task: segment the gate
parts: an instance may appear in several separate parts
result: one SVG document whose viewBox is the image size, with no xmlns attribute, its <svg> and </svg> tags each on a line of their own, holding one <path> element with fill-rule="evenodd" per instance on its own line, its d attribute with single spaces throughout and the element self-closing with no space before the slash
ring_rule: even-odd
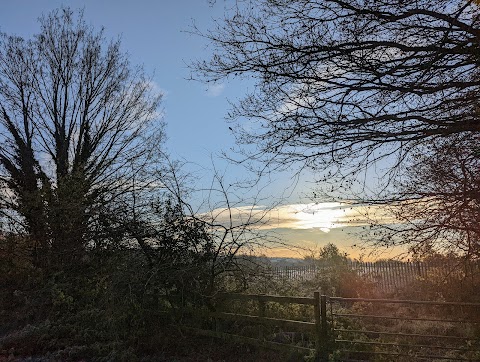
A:
<svg viewBox="0 0 480 362">
<path fill-rule="evenodd" d="M 402 361 L 417 362 L 440 361 L 480 361 L 480 303 L 439 302 L 408 300 L 331 297 L 315 292 L 313 297 L 303 297 L 235 294 L 221 294 L 215 297 L 218 306 L 233 305 L 231 301 L 239 301 L 240 310 L 208 312 L 192 309 L 192 313 L 207 323 L 202 326 L 182 326 L 195 333 L 270 348 L 290 351 L 294 350 L 301 354 L 315 356 L 315 361 L 370 361 L 379 362 Z M 293 305 L 302 306 L 304 320 L 295 320 L 295 315 L 272 316 L 276 305 Z M 272 340 L 272 331 L 281 331 L 285 336 L 296 330 L 302 337 L 300 342 L 293 341 L 281 342 Z M 246 335 L 236 333 L 234 329 L 240 326 L 251 326 Z"/>
<path fill-rule="evenodd" d="M 329 339 L 332 347 L 330 351 L 335 360 L 346 361 L 380 361 L 403 360 L 413 361 L 480 361 L 480 304 L 466 303 L 401 300 L 327 297 L 329 310 Z"/>
</svg>

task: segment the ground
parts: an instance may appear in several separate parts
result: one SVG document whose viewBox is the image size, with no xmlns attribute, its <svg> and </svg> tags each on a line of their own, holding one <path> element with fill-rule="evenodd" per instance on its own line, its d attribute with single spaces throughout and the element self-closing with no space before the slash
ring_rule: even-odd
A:
<svg viewBox="0 0 480 362">
<path fill-rule="evenodd" d="M 303 360 L 302 356 L 294 355 L 287 355 L 276 351 L 272 351 L 241 344 L 235 344 L 219 339 L 182 333 L 175 331 L 171 331 L 171 334 L 159 340 L 155 350 L 151 350 L 145 355 L 138 358 L 138 362 L 219 362 L 223 361 L 228 362 L 241 362 L 250 361 L 267 362 L 283 361 L 294 362 Z M 16 356 L 10 351 L 0 351 L 0 362 L 63 362 L 64 360 L 46 356 Z M 81 362 L 96 361 L 96 358 L 88 358 L 84 359 L 70 359 L 69 361 Z M 102 358 L 97 361 L 110 361 L 108 359 Z"/>
</svg>

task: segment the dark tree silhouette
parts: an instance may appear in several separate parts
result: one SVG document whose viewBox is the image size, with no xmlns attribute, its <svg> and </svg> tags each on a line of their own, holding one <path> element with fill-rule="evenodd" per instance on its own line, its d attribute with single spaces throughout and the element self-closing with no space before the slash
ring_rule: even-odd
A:
<svg viewBox="0 0 480 362">
<path fill-rule="evenodd" d="M 420 255 L 440 253 L 460 256 L 468 260 L 478 260 L 480 256 L 480 229 L 478 223 L 480 219 L 480 159 L 478 151 L 478 136 L 471 137 L 457 135 L 431 144 L 420 152 L 413 153 L 408 161 L 408 167 L 404 177 L 396 183 L 396 194 L 386 208 L 397 222 L 388 226 L 372 220 L 376 236 L 375 245 L 407 244 L 414 255 Z"/>
<path fill-rule="evenodd" d="M 211 41 L 214 55 L 208 60 L 194 63 L 193 68 L 201 80 L 217 82 L 233 77 L 252 77 L 256 84 L 254 90 L 233 106 L 230 117 L 237 124 L 233 128 L 245 160 L 254 160 L 275 168 L 295 167 L 312 169 L 318 173 L 318 190 L 321 196 L 355 199 L 390 206 L 400 223 L 386 226 L 374 245 L 391 245 L 399 242 L 413 246 L 412 250 L 454 250 L 465 255 L 478 255 L 478 201 L 477 156 L 471 150 L 480 130 L 478 92 L 479 87 L 480 17 L 478 2 L 462 0 L 442 0 L 433 2 L 424 0 L 327 0 L 323 1 L 299 0 L 251 0 L 236 2 L 236 6 L 209 32 L 193 31 Z M 375 179 L 381 183 L 377 187 L 367 187 Z M 246 117 L 249 121 L 245 127 L 242 123 Z"/>
<path fill-rule="evenodd" d="M 77 259 L 91 242 L 92 224 L 100 225 L 100 213 L 121 195 L 131 191 L 131 177 L 135 173 L 130 165 L 135 161 L 142 169 L 153 159 L 149 140 L 163 138 L 163 125 L 157 112 L 161 96 L 141 69 L 130 66 L 127 56 L 121 50 L 119 41 L 106 41 L 102 30 L 97 32 L 85 23 L 82 13 L 77 14 L 65 7 L 40 18 L 40 32 L 29 40 L 3 34 L 0 39 L 0 78 L 1 136 L 0 161 L 2 172 L 2 208 L 4 216 L 22 222 L 22 230 L 31 238 L 32 250 L 37 258 L 53 252 L 62 264 Z"/>
<path fill-rule="evenodd" d="M 233 107 L 230 117 L 240 122 L 234 129 L 240 144 L 254 145 L 256 149 L 247 148 L 243 150 L 249 157 L 281 168 L 292 164 L 321 170 L 327 165 L 353 165 L 353 170 L 359 170 L 388 155 L 395 155 L 400 162 L 412 149 L 436 139 L 466 132 L 475 133 L 479 132 L 477 91 L 479 85 L 478 70 L 480 35 L 480 14 L 474 1 L 442 0 L 433 2 L 424 0 L 353 1 L 333 0 L 319 1 L 303 0 L 283 1 L 250 0 L 240 1 L 212 31 L 205 32 L 195 29 L 196 33 L 210 40 L 214 55 L 208 60 L 194 63 L 193 68 L 202 80 L 221 81 L 229 77 L 252 77 L 256 83 L 255 89 Z M 243 117 L 250 119 L 247 128 L 241 125 Z"/>
</svg>

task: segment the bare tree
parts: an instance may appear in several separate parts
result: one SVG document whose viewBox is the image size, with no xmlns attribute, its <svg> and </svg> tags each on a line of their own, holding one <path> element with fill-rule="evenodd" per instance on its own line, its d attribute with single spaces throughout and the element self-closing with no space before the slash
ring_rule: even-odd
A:
<svg viewBox="0 0 480 362">
<path fill-rule="evenodd" d="M 2 169 L 3 201 L 2 208 L 6 216 L 19 215 L 25 231 L 31 237 L 33 250 L 42 249 L 35 254 L 46 256 L 51 250 L 65 263 L 78 257 L 89 244 L 90 223 L 98 221 L 100 209 L 130 189 L 132 173 L 130 165 L 134 159 L 148 163 L 152 155 L 147 142 L 155 137 L 157 141 L 163 138 L 163 126 L 158 111 L 161 95 L 141 69 L 132 67 L 120 47 L 120 41 L 106 41 L 102 30 L 97 32 L 85 23 L 82 13 L 76 14 L 68 8 L 62 8 L 40 18 L 40 32 L 29 40 L 3 34 L 0 40 L 0 101 L 2 121 L 0 159 Z"/>
<path fill-rule="evenodd" d="M 163 179 L 163 183 L 171 198 L 171 203 L 164 203 L 166 217 L 161 218 L 159 233 L 153 241 L 154 248 L 158 256 L 167 256 L 167 260 L 189 255 L 180 265 L 183 270 L 179 270 L 178 275 L 183 274 L 190 276 L 184 279 L 202 286 L 200 290 L 193 288 L 192 290 L 200 291 L 205 296 L 211 296 L 223 289 L 244 288 L 250 276 L 249 272 L 256 266 L 249 257 L 257 251 L 259 247 L 274 246 L 279 240 L 261 228 L 269 221 L 269 208 L 259 206 L 262 201 L 258 195 L 248 198 L 233 184 L 228 184 L 219 170 L 214 169 L 210 188 L 206 190 L 185 189 L 187 174 L 183 174 L 176 164 L 171 164 L 170 170 Z M 196 197 L 196 209 L 188 200 L 192 197 Z M 203 202 L 199 203 L 201 195 L 205 193 Z M 229 279 L 230 283 L 225 283 L 225 279 Z"/>
<path fill-rule="evenodd" d="M 480 163 L 478 143 L 478 137 L 457 136 L 430 144 L 421 152 L 412 153 L 404 177 L 396 183 L 396 195 L 385 208 L 396 222 L 388 225 L 372 220 L 372 227 L 377 238 L 373 239 L 370 232 L 368 238 L 376 245 L 389 245 L 393 244 L 408 245 L 413 255 L 421 256 L 438 253 L 456 255 L 468 260 L 478 260 L 480 256 L 480 229 L 478 223 L 480 219 Z"/>
<path fill-rule="evenodd" d="M 428 1 L 424 0 L 353 1 L 333 0 L 320 1 L 302 0 L 285 1 L 248 0 L 237 1 L 223 21 L 219 21 L 214 29 L 206 32 L 195 29 L 196 33 L 211 41 L 214 55 L 208 60 L 194 63 L 193 68 L 201 80 L 220 81 L 230 77 L 251 77 L 256 83 L 255 89 L 233 107 L 230 117 L 239 123 L 234 129 L 239 145 L 255 145 L 254 149 L 247 147 L 242 150 L 248 157 L 279 168 L 292 165 L 312 168 L 319 171 L 332 164 L 355 172 L 389 155 L 396 155 L 398 165 L 410 151 L 418 146 L 453 134 L 478 132 L 478 56 L 480 40 L 480 17 L 477 6 L 473 1 L 455 0 Z M 244 117 L 250 120 L 247 127 L 241 124 Z"/>
<path fill-rule="evenodd" d="M 442 0 L 434 2 L 423 0 L 351 0 L 291 0 L 240 0 L 214 29 L 206 32 L 195 29 L 196 33 L 210 40 L 214 53 L 209 60 L 193 63 L 193 69 L 201 80 L 217 82 L 233 77 L 252 77 L 257 87 L 233 106 L 230 117 L 236 124 L 233 129 L 245 160 L 255 160 L 278 169 L 286 167 L 310 168 L 317 172 L 319 195 L 387 205 L 399 222 L 394 225 L 384 225 L 375 245 L 409 244 L 414 252 L 422 249 L 453 250 L 469 255 L 478 255 L 478 232 L 477 161 L 472 152 L 472 143 L 458 140 L 476 140 L 480 131 L 478 113 L 480 14 L 477 2 L 465 0 Z M 376 180 L 380 185 L 367 187 Z M 245 127 L 242 123 L 246 117 L 249 121 Z"/>
<path fill-rule="evenodd" d="M 211 297 L 215 296 L 219 291 L 245 289 L 252 276 L 251 272 L 257 265 L 251 255 L 260 246 L 271 245 L 275 238 L 261 227 L 268 221 L 269 209 L 257 206 L 260 201 L 257 197 L 247 198 L 233 185 L 227 183 L 222 174 L 218 170 L 214 170 L 210 187 L 206 190 L 196 188 L 193 175 L 184 171 L 183 163 L 164 157 L 164 170 L 158 174 L 155 183 L 162 186 L 158 192 L 151 192 L 144 188 L 132 192 L 126 205 L 119 206 L 120 213 L 111 213 L 110 217 L 117 220 L 111 224 L 117 225 L 122 233 L 126 252 L 136 256 L 140 252 L 144 255 L 149 276 L 147 284 L 158 293 L 172 297 L 170 301 L 173 306 L 198 304 L 214 308 Z"/>
</svg>

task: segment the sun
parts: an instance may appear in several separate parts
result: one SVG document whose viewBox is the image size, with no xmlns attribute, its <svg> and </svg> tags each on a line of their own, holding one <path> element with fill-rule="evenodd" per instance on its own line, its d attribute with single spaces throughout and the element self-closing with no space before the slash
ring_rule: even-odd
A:
<svg viewBox="0 0 480 362">
<path fill-rule="evenodd" d="M 290 227 L 300 229 L 318 229 L 327 233 L 332 229 L 342 227 L 346 225 L 346 221 L 349 213 L 348 204 L 334 202 L 330 203 L 324 203 L 298 204 L 288 205 L 284 211 L 289 215 L 285 219 L 289 220 Z"/>
</svg>

